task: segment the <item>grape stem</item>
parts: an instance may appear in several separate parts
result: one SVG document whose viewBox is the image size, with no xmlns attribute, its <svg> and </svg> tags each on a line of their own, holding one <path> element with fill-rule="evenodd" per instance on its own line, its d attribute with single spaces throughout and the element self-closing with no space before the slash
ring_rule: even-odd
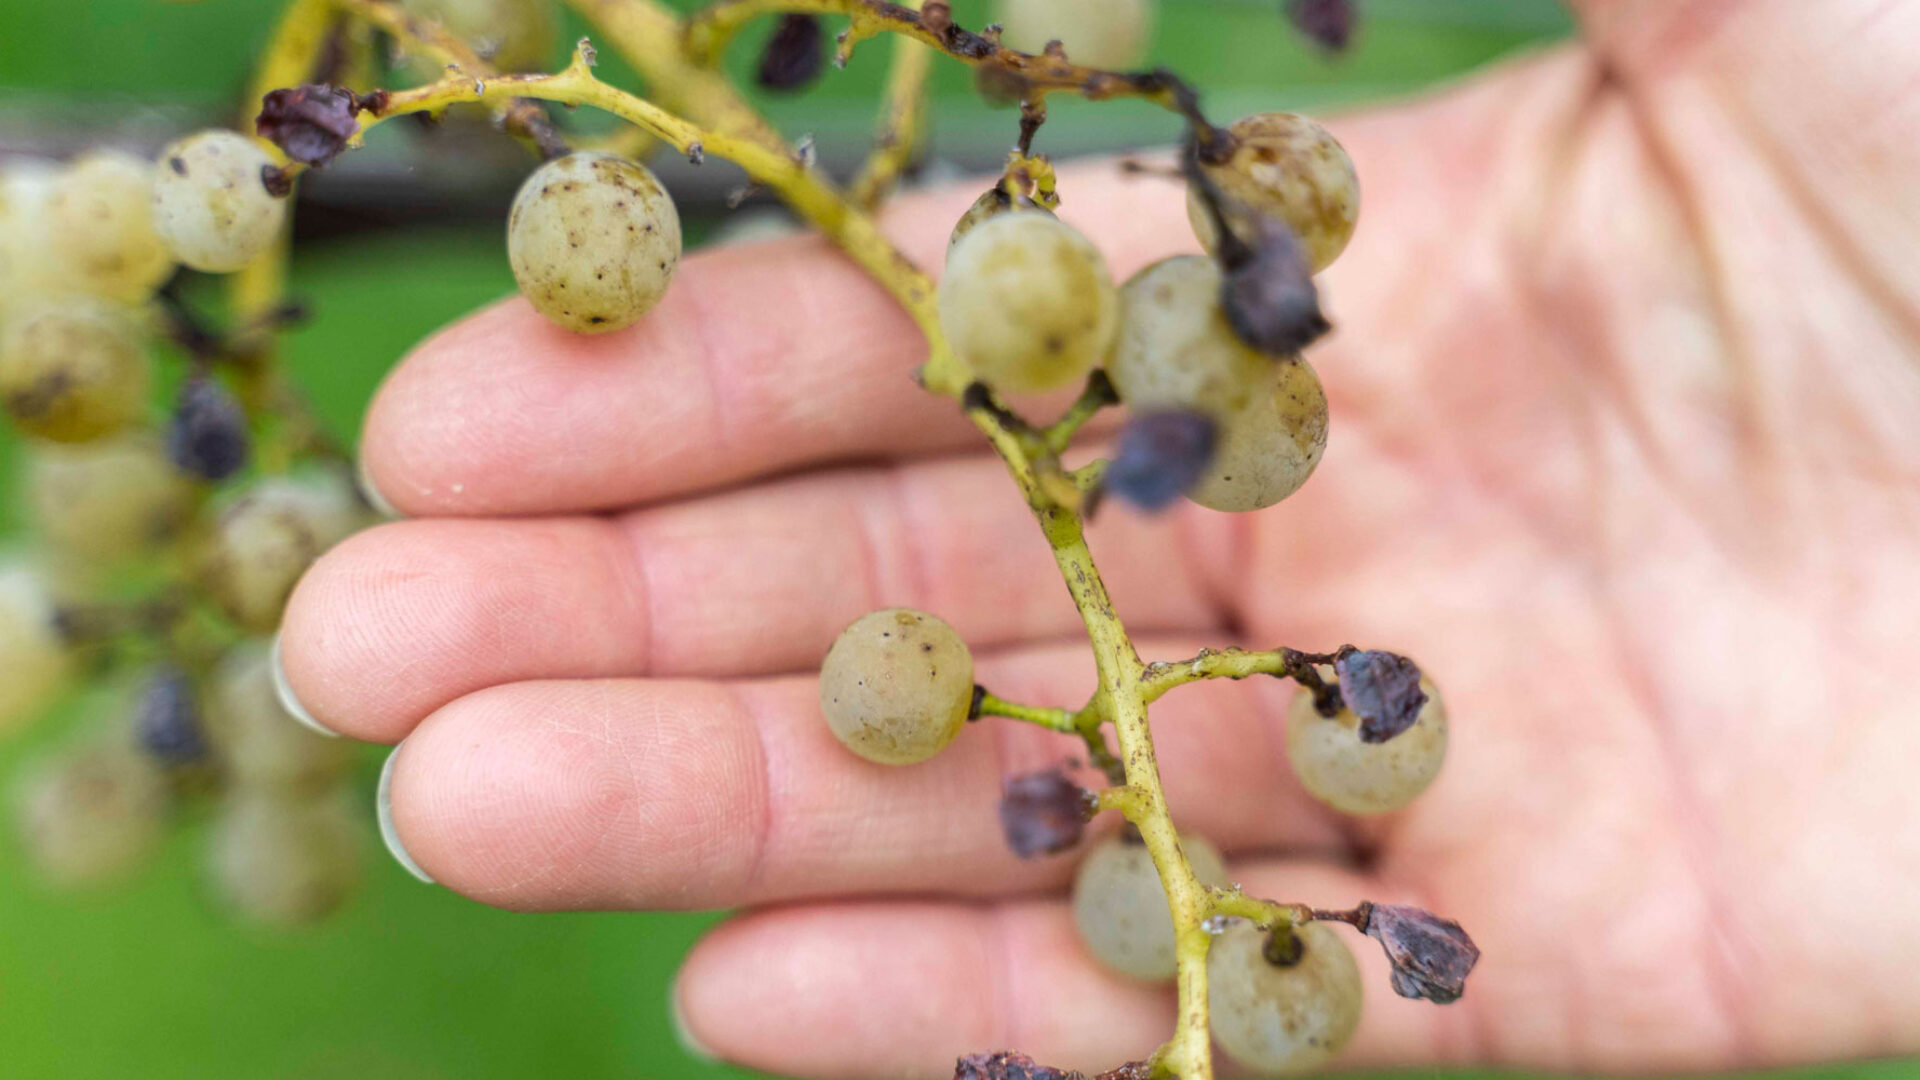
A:
<svg viewBox="0 0 1920 1080">
<path fill-rule="evenodd" d="M 873 149 L 848 192 L 854 204 L 870 212 L 880 207 L 916 157 L 925 136 L 927 85 L 932 69 L 933 51 L 922 43 L 903 37 L 895 39 Z M 918 0 L 911 0 L 911 6 L 919 7 Z"/>
<path fill-rule="evenodd" d="M 299 83 L 308 73 L 331 12 L 345 13 L 381 27 L 406 45 L 451 58 L 458 68 L 432 84 L 363 99 L 357 146 L 367 130 L 392 117 L 475 102 L 509 114 L 527 100 L 586 105 L 614 115 L 698 161 L 711 154 L 734 162 L 832 240 L 902 304 L 927 339 L 929 354 L 917 377 L 929 392 L 956 399 L 1003 460 L 1034 514 L 1089 635 L 1100 685 L 1085 707 L 1075 711 L 1026 707 L 980 692 L 978 710 L 1079 736 L 1114 782 L 1097 803 L 1122 814 L 1141 836 L 1165 888 L 1175 928 L 1179 1009 L 1176 1032 L 1149 1062 L 1155 1075 L 1212 1080 L 1206 963 L 1211 937 L 1205 925 L 1217 916 L 1245 917 L 1276 927 L 1292 927 L 1307 910 L 1202 885 L 1181 850 L 1159 775 L 1146 706 L 1180 682 L 1259 671 L 1264 654 L 1206 653 L 1183 666 L 1143 664 L 1111 601 L 1084 537 L 1084 508 L 1102 462 L 1068 474 L 1058 460 L 1083 425 L 1116 398 L 1103 375 L 1093 378 L 1079 400 L 1053 425 L 1038 429 L 1004 406 L 951 349 L 940 327 L 933 283 L 883 235 L 870 210 L 909 156 L 919 125 L 925 74 L 918 56 L 936 50 L 970 64 L 1020 96 L 1029 127 L 1038 125 L 1047 92 L 1073 92 L 1092 98 L 1132 96 L 1156 102 L 1185 116 L 1201 153 L 1230 145 L 1230 137 L 1204 120 L 1191 89 L 1167 71 L 1115 75 L 1073 65 L 1061 54 L 1034 56 L 1002 48 L 994 38 L 959 29 L 944 0 L 928 0 L 924 11 L 876 0 L 722 0 L 685 22 L 654 0 L 567 0 L 601 29 L 647 81 L 659 104 L 602 82 L 592 73 L 592 49 L 583 41 L 566 69 L 550 75 L 495 75 L 429 26 L 404 16 L 390 0 L 293 0 L 255 89 Z M 923 47 L 897 53 L 879 152 L 849 195 L 809 166 L 727 83 L 711 63 L 746 19 L 779 11 L 852 16 L 842 52 L 864 37 L 892 31 Z M 1054 200 L 1050 165 L 1023 150 L 1011 155 L 1005 183 L 1029 186 L 1046 206 Z M 264 296 L 272 269 L 260 269 L 242 290 Z M 1103 727 L 1113 724 L 1119 752 L 1108 750 Z"/>
</svg>

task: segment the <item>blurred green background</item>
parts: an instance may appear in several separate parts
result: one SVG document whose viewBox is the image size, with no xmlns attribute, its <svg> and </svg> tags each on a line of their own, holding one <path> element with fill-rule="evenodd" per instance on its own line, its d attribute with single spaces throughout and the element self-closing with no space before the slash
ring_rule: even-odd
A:
<svg viewBox="0 0 1920 1080">
<path fill-rule="evenodd" d="M 479 1080 L 528 1076 L 718 1078 L 740 1074 L 688 1058 L 671 1035 L 665 998 L 676 962 L 711 915 L 515 915 L 489 910 L 408 878 L 368 841 L 368 886 L 340 918 L 305 932 L 268 932 L 231 924 L 207 905 L 199 880 L 197 827 L 176 835 L 155 870 L 124 892 L 79 896 L 45 890 L 29 877 L 10 838 L 0 842 L 0 1080 L 250 1077 Z M 0 152 L 63 152 L 101 131 L 138 142 L 227 116 L 277 6 L 267 0 L 207 0 L 196 5 L 137 0 L 0 0 Z M 468 206 L 425 196 L 369 197 L 383 180 L 422 168 L 401 155 L 392 169 L 320 190 L 315 199 L 337 205 L 332 217 L 305 214 L 293 289 L 319 316 L 290 340 L 290 360 L 332 424 L 349 436 L 377 379 L 413 343 L 439 325 L 511 288 L 497 221 L 483 213 L 510 185 Z M 1357 49 L 1334 62 L 1311 55 L 1281 26 L 1273 0 L 1164 0 L 1154 61 L 1197 74 L 1218 117 L 1273 107 L 1316 107 L 1410 93 L 1511 51 L 1565 35 L 1571 24 L 1551 0 L 1373 0 Z M 769 104 L 788 133 L 814 133 L 830 162 L 858 153 L 870 126 L 886 48 L 870 44 L 806 95 Z M 942 66 L 934 153 L 975 166 L 991 161 L 1012 141 L 1012 116 L 977 104 L 962 71 Z M 1171 124 L 1137 105 L 1058 109 L 1040 144 L 1056 152 L 1172 138 Z M 0 776 L 10 775 L 21 758 L 60 735 L 58 718 L 0 750 Z M 1812 1071 L 1804 1075 L 1920 1078 L 1920 1067 L 1898 1063 Z M 713 224 L 711 194 L 693 201 L 696 234 Z M 378 754 L 369 748 L 362 786 L 369 809 Z M 966 25 L 983 23 L 979 0 L 956 4 Z M 749 41 L 731 59 L 744 69 L 755 53 Z"/>
</svg>

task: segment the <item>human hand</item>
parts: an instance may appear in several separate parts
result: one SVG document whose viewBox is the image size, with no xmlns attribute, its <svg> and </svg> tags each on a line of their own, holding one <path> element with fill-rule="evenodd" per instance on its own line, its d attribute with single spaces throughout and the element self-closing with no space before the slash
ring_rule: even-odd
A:
<svg viewBox="0 0 1920 1080">
<path fill-rule="evenodd" d="M 1399 1000 L 1369 963 L 1367 1016 L 1343 1066 L 1473 1063 L 1618 1071 L 1746 1066 L 1920 1050 L 1920 927 L 1905 896 L 1920 879 L 1920 798 L 1908 775 L 1920 737 L 1899 673 L 1920 659 L 1909 601 L 1917 586 L 1920 248 L 1920 106 L 1900 91 L 1920 13 L 1900 4 L 1593 0 L 1589 44 L 1514 65 L 1431 102 L 1335 124 L 1368 186 L 1360 233 L 1324 283 L 1340 333 L 1313 353 L 1335 416 L 1327 461 L 1299 496 L 1257 516 L 1105 514 L 1091 541 L 1144 654 L 1178 658 L 1202 644 L 1377 645 L 1411 654 L 1443 685 L 1453 722 L 1452 761 L 1408 812 L 1356 824 L 1308 800 L 1281 759 L 1279 682 L 1194 685 L 1155 706 L 1155 737 L 1176 820 L 1227 848 L 1249 893 L 1323 904 L 1407 900 L 1465 922 L 1485 952 L 1468 997 L 1444 1010 Z M 839 628 L 871 608 L 906 603 L 941 615 L 977 650 L 983 683 L 1018 700 L 1076 704 L 1093 684 L 1077 617 L 1019 499 L 955 408 L 910 384 L 923 344 L 879 289 L 813 239 L 689 259 L 666 302 L 633 331 L 588 340 L 553 329 L 516 299 L 440 335 L 397 370 L 370 415 L 364 454 L 377 487 L 413 519 L 357 537 L 323 560 L 293 598 L 281 639 L 288 683 L 319 721 L 355 737 L 406 744 L 392 773 L 393 820 L 409 854 L 444 885 L 515 909 L 748 907 L 693 952 L 676 991 L 691 1035 L 724 1058 L 775 1071 L 821 1076 L 941 1075 L 960 1052 L 1012 1046 L 1062 1066 L 1103 1067 L 1150 1050 L 1168 1028 L 1171 994 L 1114 981 L 1083 959 L 1059 895 L 1072 859 L 1022 864 L 1004 850 L 994 812 L 1001 778 L 1068 757 L 1073 747 L 1025 727 L 982 723 L 927 765 L 884 770 L 845 753 L 818 718 L 812 671 Z M 1105 246 L 1117 275 L 1193 245 L 1177 188 L 1092 165 L 1063 179 L 1064 215 Z M 903 244 L 930 265 L 972 190 L 904 201 L 893 216 Z"/>
</svg>

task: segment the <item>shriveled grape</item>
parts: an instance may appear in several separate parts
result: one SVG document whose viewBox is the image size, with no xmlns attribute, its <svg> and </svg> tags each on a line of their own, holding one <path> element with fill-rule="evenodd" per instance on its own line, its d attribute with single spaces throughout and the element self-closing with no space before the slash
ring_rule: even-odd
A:
<svg viewBox="0 0 1920 1080">
<path fill-rule="evenodd" d="M 1122 291 L 1125 308 L 1120 337 L 1107 370 L 1122 400 L 1137 413 L 1173 409 L 1202 411 L 1218 423 L 1212 459 L 1200 481 L 1187 491 L 1190 500 L 1218 511 L 1241 512 L 1272 506 L 1297 490 L 1312 473 L 1324 452 L 1328 421 L 1327 403 L 1316 373 L 1303 359 L 1274 359 L 1246 345 L 1233 331 L 1220 304 L 1221 271 L 1210 258 L 1183 255 L 1157 262 L 1132 277 Z"/>
<path fill-rule="evenodd" d="M 283 709 L 274 690 L 270 648 L 263 642 L 251 642 L 233 648 L 222 659 L 209 682 L 203 717 L 207 735 L 228 779 L 239 787 L 311 794 L 328 788 L 342 777 L 353 761 L 351 746 L 342 740 L 323 736 L 303 726 Z"/>
<path fill-rule="evenodd" d="M 1110 836 L 1092 848 L 1079 866 L 1071 895 L 1076 930 L 1091 955 L 1105 967 L 1129 978 L 1153 982 L 1171 980 L 1176 972 L 1175 933 L 1166 893 L 1146 847 L 1136 837 Z M 1183 834 L 1181 844 L 1197 878 L 1206 885 L 1225 887 L 1231 884 L 1220 852 L 1204 838 Z"/>
<path fill-rule="evenodd" d="M 1310 922 L 1294 931 L 1298 953 L 1292 964 L 1277 964 L 1267 956 L 1268 934 L 1249 925 L 1234 926 L 1212 941 L 1208 966 L 1212 1033 L 1223 1049 L 1243 1066 L 1269 1073 L 1295 1073 L 1324 1064 L 1349 1041 L 1358 1025 L 1363 1001 L 1360 973 L 1350 950 L 1329 926 Z"/>
<path fill-rule="evenodd" d="M 47 445 L 33 448 L 26 460 L 25 487 L 32 523 L 45 538 L 60 548 L 99 565 L 158 550 L 178 534 L 192 515 L 196 500 L 192 485 L 168 461 L 158 439 L 147 433 L 135 433 L 75 446 Z"/>
<path fill-rule="evenodd" d="M 161 151 L 154 175 L 154 226 L 175 259 L 197 270 L 229 273 L 245 266 L 272 245 L 287 215 L 287 199 L 268 192 L 262 172 L 274 162 L 256 142 L 236 132 L 210 128 L 184 137 Z"/>
<path fill-rule="evenodd" d="M 47 236 L 65 277 L 75 289 L 128 304 L 145 300 L 165 280 L 173 266 L 173 258 L 156 229 L 154 218 L 154 167 L 150 162 L 119 151 L 94 151 L 75 160 L 58 178 L 45 202 Z"/>
<path fill-rule="evenodd" d="M 1366 743 L 1359 736 L 1360 717 L 1344 708 L 1335 717 L 1324 717 L 1316 710 L 1313 693 L 1303 690 L 1295 695 L 1288 713 L 1287 749 L 1292 768 L 1310 794 L 1335 809 L 1350 814 L 1381 814 L 1404 807 L 1429 786 L 1443 764 L 1448 740 L 1446 710 L 1432 681 L 1422 678 L 1420 685 L 1428 697 L 1413 725 L 1384 742 Z"/>
<path fill-rule="evenodd" d="M 665 294 L 682 252 L 680 218 L 668 193 L 649 168 L 609 153 L 579 152 L 546 163 L 529 176 L 515 198 L 508 220 L 508 255 L 520 291 L 542 315 L 561 326 L 581 333 L 601 333 L 628 327 L 656 305 Z"/>
<path fill-rule="evenodd" d="M 168 789 L 161 769 L 115 733 L 96 737 L 40 760 L 22 773 L 16 793 L 17 820 L 24 849 L 34 865 L 53 882 L 68 885 L 100 884 L 119 879 L 138 865 L 157 846 L 168 805 Z"/>
<path fill-rule="evenodd" d="M 932 615 L 908 609 L 886 609 L 865 614 L 843 631 L 828 653 L 821 670 L 819 701 L 830 728 L 839 740 L 861 757 L 883 764 L 913 764 L 928 759 L 950 744 L 964 725 L 971 708 L 974 682 L 970 651 L 950 626 Z"/>
<path fill-rule="evenodd" d="M 219 516 L 203 569 L 203 578 L 210 592 L 231 618 L 245 628 L 266 634 L 277 626 L 285 603 L 299 577 L 322 553 L 364 523 L 364 512 L 346 475 L 331 470 L 266 480 L 247 489 Z"/>
<path fill-rule="evenodd" d="M 352 895 L 362 876 L 361 839 L 357 813 L 339 791 L 308 797 L 275 791 L 241 790 L 227 796 L 208 836 L 208 865 L 214 892 L 239 915 L 266 924 L 293 925 L 314 922 L 334 912 Z"/>
<path fill-rule="evenodd" d="M 1155 0 L 996 0 L 993 20 L 1003 26 L 1002 41 L 1010 47 L 1038 54 L 1052 41 L 1060 41 L 1072 61 L 1081 65 L 1107 69 L 1125 69 L 1139 64 L 1145 56 L 1152 34 L 1156 10 Z"/>
<path fill-rule="evenodd" d="M 1325 269 L 1344 251 L 1354 231 L 1359 210 L 1360 193 L 1357 175 L 1346 151 L 1324 127 L 1309 118 L 1289 113 L 1262 113 L 1243 117 L 1228 129 L 1238 144 L 1226 162 L 1201 166 L 1220 191 L 1238 206 L 1226 206 L 1228 224 L 1240 238 L 1251 241 L 1256 233 L 1247 213 L 1264 215 L 1285 221 L 1300 237 L 1314 273 Z M 1209 251 L 1217 251 L 1218 237 L 1214 222 L 1198 192 L 1189 191 L 1188 215 L 1198 238 Z"/>
<path fill-rule="evenodd" d="M 0 397 L 13 421 L 30 434 L 60 442 L 83 442 L 123 429 L 137 419 L 144 408 L 152 363 L 134 325 L 126 315 L 103 303 L 72 298 L 47 302 L 11 316 L 0 341 Z"/>
<path fill-rule="evenodd" d="M 974 227 L 951 249 L 937 295 L 941 325 L 953 349 L 989 385 L 1008 392 L 1044 391 L 1079 381 L 1111 352 L 1119 322 L 1120 300 L 1101 253 L 1074 228 L 1043 212 L 1017 211 L 992 217 Z"/>
<path fill-rule="evenodd" d="M 0 681 L 0 734 L 33 718 L 68 684 L 74 664 L 70 649 L 58 626 L 58 613 L 48 582 L 39 571 L 20 562 L 0 563 L 0 671 L 6 674 Z"/>
</svg>

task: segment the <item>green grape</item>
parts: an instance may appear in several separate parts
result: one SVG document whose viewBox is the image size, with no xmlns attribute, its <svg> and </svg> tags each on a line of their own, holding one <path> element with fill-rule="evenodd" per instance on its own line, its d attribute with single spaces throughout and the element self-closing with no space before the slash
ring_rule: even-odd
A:
<svg viewBox="0 0 1920 1080">
<path fill-rule="evenodd" d="M 47 237 L 45 205 L 60 172 L 52 167 L 36 162 L 12 163 L 0 171 L 0 328 L 11 313 L 37 305 L 49 293 L 49 269 L 59 262 Z"/>
<path fill-rule="evenodd" d="M 49 584 L 43 574 L 20 562 L 0 563 L 0 674 L 0 734 L 37 717 L 67 685 L 73 673 L 74 661 L 69 645 L 59 628 L 59 613 Z"/>
<path fill-rule="evenodd" d="M 1050 41 L 1061 41 L 1069 59 L 1080 65 L 1105 69 L 1126 69 L 1142 62 L 1152 35 L 1156 6 L 1153 0 L 995 0 L 993 20 L 1003 26 L 1002 41 L 1010 47 L 1032 53 L 1042 52 Z"/>
<path fill-rule="evenodd" d="M 1136 838 L 1112 835 L 1094 846 L 1079 865 L 1072 891 L 1073 914 L 1080 939 L 1096 960 L 1108 969 L 1133 979 L 1151 982 L 1170 981 L 1176 974 L 1175 933 L 1166 893 L 1146 847 Z M 1231 884 L 1222 856 L 1212 844 L 1197 836 L 1183 835 L 1180 841 L 1195 874 L 1203 884 L 1224 888 Z"/>
<path fill-rule="evenodd" d="M 1107 370 L 1122 400 L 1133 410 L 1188 409 L 1209 413 L 1219 425 L 1213 461 L 1188 496 L 1196 503 L 1220 511 L 1243 512 L 1272 506 L 1297 490 L 1312 473 L 1324 452 L 1329 415 L 1323 390 L 1312 367 L 1300 359 L 1276 360 L 1244 344 L 1232 329 L 1220 304 L 1221 271 L 1215 261 L 1197 255 L 1162 260 L 1138 272 L 1122 290 L 1124 309 L 1119 342 Z"/>
<path fill-rule="evenodd" d="M 1247 924 L 1233 926 L 1212 942 L 1208 964 L 1211 1029 L 1220 1046 L 1241 1065 L 1266 1073 L 1297 1073 L 1324 1064 L 1350 1040 L 1360 1021 L 1363 995 L 1359 971 L 1351 952 L 1333 930 L 1321 923 L 1309 923 L 1293 931 L 1299 952 L 1293 964 L 1278 965 L 1267 957 L 1268 934 Z"/>
<path fill-rule="evenodd" d="M 297 925 L 315 922 L 341 908 L 359 885 L 363 867 L 359 819 L 344 791 L 336 790 L 314 797 L 244 789 L 227 794 L 208 836 L 208 870 L 215 893 L 231 908 L 250 920 L 276 925 Z"/>
<path fill-rule="evenodd" d="M 1077 230 L 1044 212 L 1018 211 L 994 216 L 972 228 L 950 251 L 938 292 L 940 323 L 953 349 L 986 383 L 1007 392 L 1045 391 L 1079 381 L 1111 352 L 1119 323 L 1120 299 L 1100 252 Z"/>
<path fill-rule="evenodd" d="M 145 301 L 170 273 L 174 259 L 156 231 L 154 219 L 154 166 L 149 162 L 117 151 L 96 151 L 75 160 L 57 180 L 45 203 L 47 237 L 72 285 L 80 291 L 128 304 Z"/>
<path fill-rule="evenodd" d="M 1350 242 L 1357 220 L 1360 196 L 1358 177 L 1348 154 L 1326 129 L 1309 118 L 1289 113 L 1259 113 L 1242 118 L 1228 129 L 1239 144 L 1225 163 L 1202 165 L 1207 175 L 1240 209 L 1229 208 L 1228 223 L 1238 236 L 1251 241 L 1255 229 L 1243 214 L 1250 212 L 1284 220 L 1299 236 L 1315 274 L 1330 266 Z M 1213 219 L 1196 191 L 1189 191 L 1188 214 L 1197 237 L 1209 252 L 1216 252 L 1218 237 Z"/>
<path fill-rule="evenodd" d="M 283 709 L 274 689 L 270 647 L 256 640 L 234 647 L 223 657 L 210 679 L 205 706 L 205 722 L 208 736 L 226 777 L 238 788 L 310 794 L 327 789 L 342 779 L 353 760 L 351 745 L 343 740 L 324 736 L 302 725 Z"/>
<path fill-rule="evenodd" d="M 162 547 L 179 533 L 193 513 L 197 496 L 191 483 L 170 464 L 158 439 L 147 433 L 118 436 L 79 446 L 48 444 L 30 449 L 26 462 L 24 485 L 33 525 L 52 545 L 94 564 L 109 564 Z"/>
<path fill-rule="evenodd" d="M 401 6 L 409 13 L 436 22 L 502 72 L 529 72 L 545 70 L 552 61 L 557 38 L 550 0 L 403 0 Z M 439 66 L 423 58 L 409 64 L 417 80 L 430 80 L 445 74 Z"/>
<path fill-rule="evenodd" d="M 960 240 L 982 222 L 1016 210 L 1045 213 L 1051 216 L 1051 212 L 1024 196 L 1014 197 L 997 185 L 985 192 L 965 211 L 950 234 L 947 249 L 949 257 Z"/>
<path fill-rule="evenodd" d="M 0 399 L 15 422 L 29 434 L 60 442 L 84 442 L 121 430 L 137 419 L 145 406 L 151 371 L 150 357 L 127 314 L 101 303 L 72 298 L 45 302 L 12 315 L 0 340 Z"/>
<path fill-rule="evenodd" d="M 865 614 L 843 631 L 831 648 L 821 668 L 819 701 L 830 728 L 840 741 L 861 757 L 883 764 L 912 764 L 928 759 L 950 744 L 964 725 L 971 710 L 974 682 L 970 651 L 949 625 L 932 615 L 908 609 L 886 609 Z"/>
<path fill-rule="evenodd" d="M 626 328 L 652 309 L 665 295 L 683 249 L 680 219 L 669 194 L 646 166 L 606 153 L 580 152 L 547 162 L 529 176 L 513 201 L 508 223 L 508 255 L 520 291 L 542 315 L 562 327 L 582 333 L 601 333 Z"/>
<path fill-rule="evenodd" d="M 218 518 L 203 568 L 203 579 L 210 593 L 234 621 L 250 631 L 272 632 L 298 579 L 321 554 L 365 523 L 366 513 L 346 475 L 329 470 L 261 481 L 244 491 Z"/>
<path fill-rule="evenodd" d="M 262 172 L 275 162 L 255 141 L 233 131 L 211 128 L 186 136 L 161 151 L 154 175 L 154 226 L 175 259 L 197 270 L 222 273 L 239 270 L 268 249 L 278 236 L 287 212 L 287 199 L 269 193 Z"/>
<path fill-rule="evenodd" d="M 136 749 L 128 738 L 97 737 L 43 759 L 23 770 L 16 792 L 16 819 L 25 852 L 36 867 L 51 880 L 62 885 L 95 885 L 121 879 L 149 855 L 159 842 L 169 802 L 167 782 L 159 766 Z"/>
<path fill-rule="evenodd" d="M 1329 413 L 1324 391 L 1313 368 L 1304 359 L 1281 360 L 1273 365 L 1271 392 L 1250 400 L 1241 410 L 1222 417 L 1213 459 L 1201 481 L 1188 491 L 1188 498 L 1198 504 L 1221 512 L 1249 512 L 1275 505 L 1303 486 L 1323 456 L 1328 431 Z"/>
<path fill-rule="evenodd" d="M 1443 765 L 1448 740 L 1446 712 L 1436 686 L 1423 676 L 1420 685 L 1428 697 L 1411 727 L 1382 743 L 1365 743 L 1358 737 L 1359 717 L 1346 708 L 1334 717 L 1323 717 L 1315 707 L 1312 693 L 1303 689 L 1295 695 L 1288 711 L 1287 750 L 1294 771 L 1310 794 L 1338 811 L 1358 815 L 1382 814 L 1404 807 L 1428 787 Z"/>
</svg>

